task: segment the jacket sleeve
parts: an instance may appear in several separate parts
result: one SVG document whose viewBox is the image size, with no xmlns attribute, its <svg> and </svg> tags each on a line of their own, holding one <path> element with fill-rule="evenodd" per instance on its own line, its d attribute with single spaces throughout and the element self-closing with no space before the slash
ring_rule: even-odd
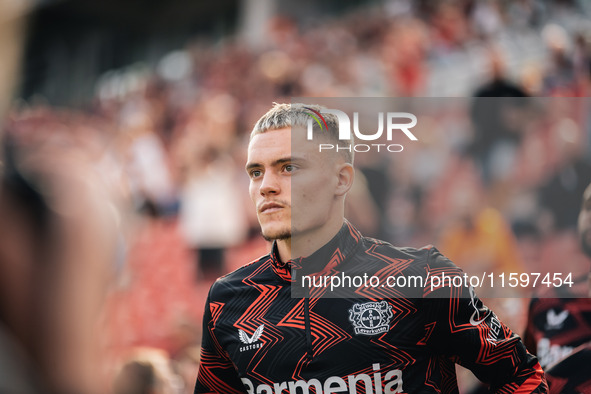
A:
<svg viewBox="0 0 591 394">
<path fill-rule="evenodd" d="M 528 315 L 526 329 L 525 329 L 523 341 L 528 351 L 535 355 L 537 354 L 537 346 L 535 337 L 534 322 L 533 318 L 534 316 L 533 310 L 538 300 L 535 298 L 530 301 L 530 304 L 528 310 Z"/>
<path fill-rule="evenodd" d="M 528 353 L 520 337 L 503 324 L 491 310 L 487 308 L 475 294 L 474 289 L 463 283 L 457 287 L 448 281 L 445 286 L 431 287 L 432 284 L 440 284 L 439 280 L 434 283 L 430 279 L 424 288 L 425 306 L 431 309 L 429 315 L 435 321 L 427 323 L 434 327 L 427 343 L 433 350 L 448 357 L 453 361 L 471 370 L 480 380 L 489 385 L 491 391 L 498 393 L 547 393 L 547 386 L 543 371 L 536 357 Z M 433 248 L 430 252 L 428 267 L 430 277 L 445 275 L 449 277 L 464 277 L 463 271 Z"/>
<path fill-rule="evenodd" d="M 216 337 L 216 322 L 223 308 L 224 303 L 214 302 L 210 302 L 210 297 L 208 297 L 205 308 L 203 320 L 202 342 L 201 355 L 197 380 L 194 392 L 195 394 L 200 393 L 244 393 L 245 389 L 239 378 L 232 362 L 227 354 L 220 345 L 219 341 Z"/>
</svg>

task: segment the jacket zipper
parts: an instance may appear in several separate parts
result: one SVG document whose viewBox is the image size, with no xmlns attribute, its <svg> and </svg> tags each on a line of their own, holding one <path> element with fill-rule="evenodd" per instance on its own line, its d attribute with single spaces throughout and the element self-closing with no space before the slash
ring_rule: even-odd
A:
<svg viewBox="0 0 591 394">
<path fill-rule="evenodd" d="M 309 293 L 304 300 L 304 306 L 305 328 L 306 336 L 307 350 L 306 357 L 308 361 L 311 361 L 313 357 L 312 341 L 311 334 L 310 322 L 309 309 Z"/>
<path fill-rule="evenodd" d="M 309 305 L 310 289 L 306 287 L 306 292 L 304 300 L 304 315 L 305 325 L 306 347 L 306 357 L 307 361 L 311 361 L 313 358 L 313 353 L 311 332 L 309 310 Z M 292 270 L 291 274 L 293 281 L 296 281 L 298 270 Z M 300 261 L 301 264 L 301 258 Z"/>
</svg>

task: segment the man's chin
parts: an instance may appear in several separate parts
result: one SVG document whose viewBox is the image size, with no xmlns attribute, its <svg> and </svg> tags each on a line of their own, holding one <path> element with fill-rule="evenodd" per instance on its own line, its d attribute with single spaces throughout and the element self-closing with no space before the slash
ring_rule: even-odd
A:
<svg viewBox="0 0 591 394">
<path fill-rule="evenodd" d="M 285 240 L 290 239 L 292 235 L 291 230 L 292 229 L 283 229 L 285 230 L 269 231 L 263 231 L 262 234 L 263 238 L 268 241 L 279 240 Z"/>
</svg>

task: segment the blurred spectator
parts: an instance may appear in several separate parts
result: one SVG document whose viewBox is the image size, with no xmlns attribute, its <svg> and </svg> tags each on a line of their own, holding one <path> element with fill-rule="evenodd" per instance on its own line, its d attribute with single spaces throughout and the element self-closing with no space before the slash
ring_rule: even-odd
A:
<svg viewBox="0 0 591 394">
<path fill-rule="evenodd" d="M 427 33 L 425 26 L 421 21 L 409 18 L 406 20 L 401 20 L 391 26 L 386 34 L 384 38 L 383 51 L 383 61 L 386 67 L 392 85 L 390 91 L 397 96 L 414 96 L 423 91 L 426 77 Z"/>
<path fill-rule="evenodd" d="M 584 155 L 585 149 L 584 139 L 579 126 L 570 118 L 559 118 L 549 126 L 553 129 L 550 134 L 556 148 L 556 167 L 552 176 L 547 179 L 541 187 L 539 193 L 541 206 L 549 213 L 553 229 L 558 231 L 575 229 L 579 212 L 579 204 L 580 198 L 591 177 L 591 164 Z"/>
<path fill-rule="evenodd" d="M 472 27 L 482 38 L 486 39 L 491 38 L 502 31 L 503 27 L 502 14 L 501 7 L 498 1 L 489 0 L 487 1 L 479 1 L 473 2 L 473 8 L 471 13 L 473 26 Z M 515 19 L 522 23 L 527 23 L 527 9 L 524 1 L 514 4 L 514 12 L 521 15 Z"/>
<path fill-rule="evenodd" d="M 113 391 L 114 394 L 152 394 L 157 392 L 155 372 L 153 367 L 148 364 L 141 363 L 137 361 L 131 361 L 125 365 L 115 379 Z"/>
<path fill-rule="evenodd" d="M 561 26 L 554 24 L 550 24 L 543 28 L 542 34 L 546 44 L 550 53 L 550 62 L 548 68 L 545 73 L 544 84 L 544 92 L 548 95 L 566 96 L 566 97 L 578 95 L 578 85 L 576 84 L 574 64 L 569 54 L 571 45 L 567 33 Z"/>
<path fill-rule="evenodd" d="M 492 48 L 487 51 L 490 68 L 490 80 L 476 90 L 471 112 L 475 130 L 475 136 L 470 152 L 481 165 L 482 175 L 486 184 L 506 177 L 513 166 L 517 147 L 521 140 L 521 131 L 512 120 L 522 111 L 527 102 L 522 98 L 528 96 L 522 88 L 507 80 L 505 76 L 502 55 L 497 49 Z"/>
<path fill-rule="evenodd" d="M 587 92 L 589 92 L 589 84 L 591 76 L 591 47 L 589 41 L 589 32 L 579 32 L 574 36 L 575 46 L 573 53 L 573 65 L 575 77 L 575 82 L 578 87 L 578 91 L 581 96 L 586 96 Z"/>
<path fill-rule="evenodd" d="M 158 349 L 150 348 L 138 348 L 133 350 L 133 354 L 127 362 L 125 362 L 116 375 L 113 385 L 113 394 L 177 394 L 183 392 L 183 384 L 180 377 L 173 372 L 170 360 L 166 352 Z"/>
<path fill-rule="evenodd" d="M 449 53 L 462 46 L 469 37 L 468 21 L 466 15 L 468 11 L 467 5 L 468 1 L 457 1 L 429 2 L 432 9 L 429 16 L 428 22 L 431 27 L 431 40 L 435 51 L 441 53 Z"/>
<path fill-rule="evenodd" d="M 455 182 L 451 187 L 450 222 L 442 227 L 440 241 L 438 245 L 445 254 L 469 275 L 497 275 L 503 273 L 507 275 L 512 273 L 519 274 L 525 272 L 524 264 L 514 235 L 508 222 L 500 212 L 488 204 L 487 197 L 478 183 L 465 180 Z M 495 287 L 485 282 L 479 287 L 479 291 L 503 321 L 514 330 L 518 330 L 525 325 L 524 310 L 527 304 L 518 297 L 526 297 L 524 289 Z"/>
<path fill-rule="evenodd" d="M 441 250 L 456 264 L 471 274 L 485 272 L 490 273 L 513 272 L 520 273 L 525 270 L 510 226 L 499 211 L 487 205 L 485 196 L 482 191 L 478 191 L 476 185 L 456 183 L 453 188 L 454 192 L 452 211 L 454 216 L 451 223 L 443 228 L 440 244 Z"/>
<path fill-rule="evenodd" d="M 138 210 L 151 209 L 159 216 L 165 216 L 175 213 L 177 201 L 175 190 L 169 171 L 168 158 L 160 139 L 154 131 L 153 121 L 149 114 L 149 109 L 144 105 L 138 104 L 137 106 L 127 104 L 122 112 L 123 118 L 123 126 L 129 145 L 126 150 L 129 161 L 129 177 L 132 196 Z"/>
<path fill-rule="evenodd" d="M 526 28 L 528 26 L 539 27 L 547 16 L 546 13 L 546 3 L 534 0 L 518 0 L 507 4 L 506 17 L 510 20 L 510 24 L 522 29 Z"/>
<path fill-rule="evenodd" d="M 241 194 L 236 184 L 235 166 L 230 155 L 220 152 L 215 147 L 203 147 L 204 151 L 196 159 L 191 161 L 191 165 L 186 171 L 186 178 L 181 195 L 180 225 L 182 233 L 188 244 L 195 252 L 196 262 L 200 275 L 207 279 L 214 279 L 221 275 L 225 272 L 225 250 L 229 247 L 237 245 L 246 238 L 248 227 L 243 207 L 240 198 L 235 197 Z"/>
<path fill-rule="evenodd" d="M 184 387 L 183 394 L 192 394 L 194 391 L 194 387 L 198 375 L 201 350 L 200 346 L 188 346 L 181 351 L 174 359 L 174 368 L 179 376 L 183 379 Z"/>
</svg>

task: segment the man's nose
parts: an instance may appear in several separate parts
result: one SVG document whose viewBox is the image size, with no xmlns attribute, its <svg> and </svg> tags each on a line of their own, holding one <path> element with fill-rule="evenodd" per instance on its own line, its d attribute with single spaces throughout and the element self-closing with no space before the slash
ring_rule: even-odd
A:
<svg viewBox="0 0 591 394">
<path fill-rule="evenodd" d="M 277 175 L 270 172 L 266 172 L 263 176 L 262 183 L 261 181 L 259 192 L 260 190 L 261 195 L 277 194 L 281 191 L 279 180 Z"/>
</svg>

